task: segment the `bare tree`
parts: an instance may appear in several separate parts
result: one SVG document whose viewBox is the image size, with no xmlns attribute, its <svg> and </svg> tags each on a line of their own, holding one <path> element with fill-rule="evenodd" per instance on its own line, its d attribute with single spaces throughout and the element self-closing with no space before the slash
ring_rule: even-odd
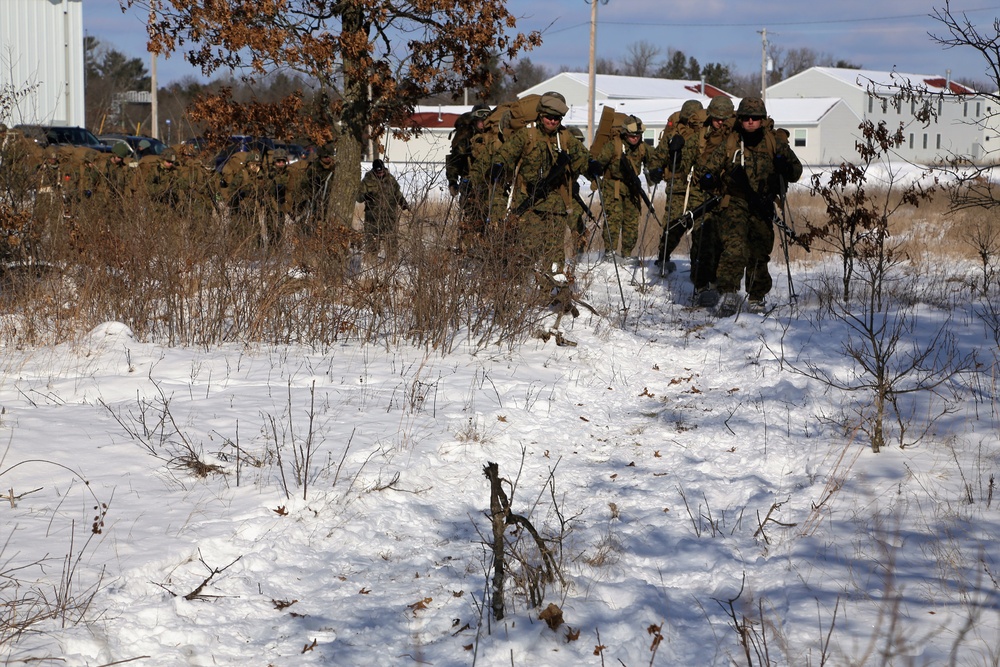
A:
<svg viewBox="0 0 1000 667">
<path fill-rule="evenodd" d="M 595 70 L 597 74 L 620 75 L 621 71 L 616 61 L 612 59 L 603 57 L 599 57 L 595 59 Z"/>
<path fill-rule="evenodd" d="M 627 50 L 627 55 L 622 64 L 621 74 L 629 76 L 644 77 L 651 76 L 654 70 L 654 62 L 661 52 L 660 48 L 649 42 L 643 40 L 628 45 Z"/>
</svg>

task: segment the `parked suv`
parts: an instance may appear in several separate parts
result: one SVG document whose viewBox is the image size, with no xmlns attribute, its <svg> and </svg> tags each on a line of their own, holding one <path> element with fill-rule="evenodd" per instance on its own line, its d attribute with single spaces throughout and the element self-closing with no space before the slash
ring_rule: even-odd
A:
<svg viewBox="0 0 1000 667">
<path fill-rule="evenodd" d="M 53 145 L 68 145 L 84 147 L 107 153 L 111 152 L 111 148 L 103 143 L 91 132 L 85 128 L 66 126 L 18 125 L 13 129 L 21 131 L 25 136 L 32 139 L 37 143 L 44 146 Z"/>
<path fill-rule="evenodd" d="M 101 141 L 111 148 L 117 143 L 125 143 L 129 148 L 134 156 L 139 157 L 143 157 L 147 155 L 159 155 L 169 147 L 160 140 L 150 137 L 133 135 L 115 134 L 103 134 L 98 137 Z"/>
</svg>

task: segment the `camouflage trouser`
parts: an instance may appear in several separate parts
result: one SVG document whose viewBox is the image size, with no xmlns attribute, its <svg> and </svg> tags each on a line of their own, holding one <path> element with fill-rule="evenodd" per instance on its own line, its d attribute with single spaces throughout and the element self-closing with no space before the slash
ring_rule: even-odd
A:
<svg viewBox="0 0 1000 667">
<path fill-rule="evenodd" d="M 394 257 L 397 249 L 398 235 L 398 214 L 384 211 L 374 211 L 370 216 L 367 211 L 363 221 L 364 243 L 364 248 L 367 253 L 377 254 L 381 246 L 385 248 L 388 256 Z"/>
<path fill-rule="evenodd" d="M 743 199 L 731 198 L 728 206 L 718 211 L 716 216 L 722 248 L 717 271 L 719 292 L 724 293 L 738 291 L 745 271 L 747 296 L 752 300 L 762 299 L 771 290 L 772 280 L 768 270 L 769 256 L 774 244 L 774 231 L 772 222 L 750 212 L 747 203 Z"/>
<path fill-rule="evenodd" d="M 529 210 L 521 216 L 518 222 L 518 240 L 522 249 L 532 261 L 536 262 L 540 261 L 540 268 L 544 271 L 548 271 L 552 263 L 562 264 L 565 260 L 565 234 L 566 226 L 570 221 L 570 216 L 566 212 L 561 213 L 533 210 Z"/>
<path fill-rule="evenodd" d="M 669 176 L 664 182 L 667 199 L 664 209 L 662 223 L 668 226 L 663 231 L 660 237 L 657 258 L 667 260 L 676 249 L 687 230 L 683 225 L 670 226 L 671 222 L 683 213 L 683 204 L 685 192 L 685 181 L 678 177 L 671 180 Z"/>
<path fill-rule="evenodd" d="M 606 220 L 606 235 L 604 240 L 610 250 L 616 250 L 619 246 L 620 239 L 622 255 L 630 255 L 638 240 L 638 233 L 640 210 L 639 205 L 632 200 L 624 183 L 620 183 L 618 189 L 618 196 L 615 196 L 615 181 L 609 179 L 601 182 L 601 201 Z"/>
<path fill-rule="evenodd" d="M 710 213 L 696 220 L 691 232 L 691 280 L 696 289 L 706 288 L 710 283 L 717 283 L 717 269 L 721 253 L 721 242 L 719 234 L 719 226 L 715 213 Z"/>
</svg>

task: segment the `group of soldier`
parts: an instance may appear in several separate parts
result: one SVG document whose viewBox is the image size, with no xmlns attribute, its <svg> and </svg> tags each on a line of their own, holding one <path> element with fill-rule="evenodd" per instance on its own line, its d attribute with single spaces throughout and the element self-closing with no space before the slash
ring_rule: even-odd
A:
<svg viewBox="0 0 1000 667">
<path fill-rule="evenodd" d="M 737 107 L 725 96 L 712 97 L 706 109 L 698 100 L 688 100 L 670 119 L 655 148 L 643 142 L 644 124 L 635 116 L 623 116 L 608 136 L 598 136 L 590 150 L 583 145 L 582 134 L 562 125 L 568 106 L 562 94 L 550 92 L 538 98 L 535 117 L 517 127 L 517 107 L 501 110 L 478 104 L 469 114 L 468 132 L 454 141 L 445 168 L 451 194 L 461 199 L 463 241 L 471 245 L 482 234 L 511 234 L 514 245 L 546 265 L 566 262 L 564 239 L 569 229 L 577 252 L 591 249 L 598 234 L 612 260 L 630 254 L 639 241 L 640 221 L 644 207 L 655 219 L 655 189 L 663 182 L 667 196 L 656 262 L 665 273 L 676 269 L 670 258 L 686 233 L 691 235 L 691 278 L 697 305 L 712 308 L 719 317 L 733 316 L 744 306 L 740 286 L 744 285 L 750 312 L 765 312 L 765 300 L 773 285 L 768 266 L 775 239 L 776 205 L 783 199 L 788 184 L 799 180 L 803 168 L 788 142 L 788 133 L 774 127 L 761 98 L 745 97 Z M 584 175 L 600 198 L 600 218 L 595 217 L 580 195 L 578 181 Z M 638 177 L 643 174 L 654 195 L 651 199 Z"/>
<path fill-rule="evenodd" d="M 222 162 L 214 151 L 199 151 L 195 145 L 180 144 L 155 155 L 136 156 L 125 142 L 116 143 L 108 154 L 91 149 L 67 146 L 42 147 L 13 131 L 2 132 L 4 166 L 20 165 L 19 171 L 26 176 L 21 189 L 33 193 L 35 210 L 57 222 L 72 221 L 88 207 L 105 215 L 114 215 L 135 202 L 147 202 L 177 213 L 184 219 L 197 219 L 202 216 L 224 217 L 231 228 L 242 232 L 246 239 L 265 248 L 276 248 L 282 243 L 285 229 L 293 225 L 309 236 L 331 218 L 335 170 L 335 143 L 318 148 L 313 160 L 292 161 L 285 149 L 238 151 Z M 363 247 L 367 252 L 395 251 L 399 214 L 409 206 L 395 178 L 388 173 L 382 160 L 376 160 L 362 181 L 356 201 L 364 204 Z"/>
<path fill-rule="evenodd" d="M 673 115 L 655 147 L 645 143 L 642 119 L 617 113 L 587 149 L 581 131 L 562 125 L 569 108 L 562 94 L 551 92 L 494 109 L 479 104 L 467 114 L 445 163 L 450 195 L 460 198 L 461 218 L 458 248 L 472 251 L 488 239 L 514 262 L 519 258 L 546 274 L 571 268 L 573 256 L 602 245 L 613 260 L 630 255 L 638 245 L 642 213 L 661 224 L 656 264 L 664 274 L 676 269 L 671 257 L 686 233 L 691 235 L 690 272 L 696 303 L 724 316 L 735 314 L 743 305 L 739 287 L 744 286 L 750 311 L 763 311 L 773 282 L 767 268 L 775 239 L 775 208 L 788 184 L 799 179 L 803 168 L 789 145 L 787 132 L 774 128 L 761 98 L 745 97 L 737 109 L 725 95 L 712 98 L 707 107 L 690 99 Z M 93 198 L 111 203 L 142 196 L 184 214 L 224 215 L 246 228 L 248 237 L 267 247 L 278 245 L 290 220 L 307 234 L 329 217 L 335 170 L 335 145 L 319 147 L 314 159 L 293 164 L 285 150 L 238 152 L 218 166 L 214 157 L 185 144 L 136 160 L 123 142 L 105 155 L 90 149 L 47 148 L 37 160 L 35 192 L 70 211 Z M 395 257 L 399 214 L 410 207 L 398 183 L 378 158 L 362 180 L 356 201 L 365 205 L 363 250 Z M 579 178 L 588 178 L 601 206 L 597 218 L 579 192 Z M 662 182 L 667 203 L 662 218 L 656 215 L 656 190 Z"/>
</svg>

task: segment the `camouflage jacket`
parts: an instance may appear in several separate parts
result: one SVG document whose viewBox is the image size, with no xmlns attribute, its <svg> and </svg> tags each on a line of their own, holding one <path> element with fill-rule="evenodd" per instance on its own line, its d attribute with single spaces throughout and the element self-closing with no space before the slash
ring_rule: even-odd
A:
<svg viewBox="0 0 1000 667">
<path fill-rule="evenodd" d="M 623 140 L 615 138 L 604 145 L 595 159 L 604 170 L 604 188 L 601 196 L 609 196 L 619 199 L 628 195 L 637 203 L 642 199 L 634 188 L 643 188 L 642 183 L 639 179 L 645 165 L 648 165 L 652 156 L 652 151 L 645 142 L 640 141 L 634 146 Z M 632 175 L 625 175 L 622 160 L 623 156 L 631 167 Z"/>
<path fill-rule="evenodd" d="M 504 167 L 508 173 L 516 172 L 513 204 L 515 209 L 530 199 L 551 173 L 561 153 L 565 153 L 566 166 L 563 175 L 546 196 L 534 202 L 530 208 L 535 211 L 564 214 L 573 209 L 572 184 L 580 174 L 586 170 L 590 154 L 582 143 L 561 125 L 555 133 L 548 134 L 535 127 L 527 127 L 517 130 L 503 145 L 496 154 L 496 162 Z"/>
<path fill-rule="evenodd" d="M 730 198 L 742 199 L 752 208 L 769 217 L 775 196 L 779 194 L 781 179 L 786 183 L 796 182 L 802 174 L 802 165 L 786 141 L 780 141 L 772 130 L 762 127 L 759 132 L 746 136 L 737 128 L 709 152 L 705 154 L 695 170 L 696 176 L 700 178 L 707 173 L 718 185 L 714 192 L 724 196 L 723 207 L 727 206 Z"/>
<path fill-rule="evenodd" d="M 362 179 L 361 184 L 361 189 L 357 197 L 357 202 L 365 204 L 365 218 L 366 222 L 385 221 L 394 221 L 398 219 L 400 207 L 406 211 L 409 207 L 395 177 L 387 171 L 380 177 L 375 175 L 374 171 L 368 171 Z"/>
</svg>

